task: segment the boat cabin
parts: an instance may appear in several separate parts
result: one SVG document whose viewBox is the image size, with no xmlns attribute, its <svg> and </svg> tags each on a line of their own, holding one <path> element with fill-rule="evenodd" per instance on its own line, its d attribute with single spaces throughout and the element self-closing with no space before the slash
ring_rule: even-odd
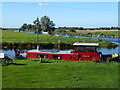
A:
<svg viewBox="0 0 120 90">
<path fill-rule="evenodd" d="M 97 43 L 74 43 L 73 46 L 73 50 L 31 50 L 27 51 L 27 53 L 26 57 L 28 58 L 37 59 L 42 58 L 46 58 L 52 60 L 59 60 L 74 61 L 100 61 L 100 58 L 98 53 L 97 52 L 97 47 L 100 45 Z"/>
<path fill-rule="evenodd" d="M 100 45 L 97 43 L 75 43 L 74 42 L 73 47 L 74 52 L 97 52 L 97 47 Z"/>
<path fill-rule="evenodd" d="M 73 46 L 73 53 L 75 53 L 79 54 L 79 57 L 81 61 L 100 61 L 100 59 L 99 55 L 97 51 L 97 47 L 100 45 L 97 43 L 74 43 Z"/>
</svg>

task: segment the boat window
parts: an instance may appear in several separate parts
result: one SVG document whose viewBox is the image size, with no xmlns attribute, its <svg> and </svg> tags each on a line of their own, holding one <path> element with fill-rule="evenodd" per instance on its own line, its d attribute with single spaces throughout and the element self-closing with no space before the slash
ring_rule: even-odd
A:
<svg viewBox="0 0 120 90">
<path fill-rule="evenodd" d="M 39 54 L 37 54 L 37 58 L 47 58 L 47 55 Z"/>
<path fill-rule="evenodd" d="M 51 55 L 51 58 L 54 59 L 58 59 L 58 60 L 62 59 L 62 56 L 60 55 Z"/>
<path fill-rule="evenodd" d="M 29 54 L 30 57 L 34 56 L 32 55 L 34 54 Z"/>
<path fill-rule="evenodd" d="M 74 52 L 96 52 L 96 48 L 94 47 L 75 47 L 74 50 Z"/>
<path fill-rule="evenodd" d="M 70 59 L 74 59 L 74 57 L 72 56 L 70 56 Z"/>
</svg>

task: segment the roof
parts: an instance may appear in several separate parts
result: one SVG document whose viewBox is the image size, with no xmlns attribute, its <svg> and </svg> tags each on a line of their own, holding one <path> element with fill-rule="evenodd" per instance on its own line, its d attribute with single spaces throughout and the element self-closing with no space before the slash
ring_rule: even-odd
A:
<svg viewBox="0 0 120 90">
<path fill-rule="evenodd" d="M 72 45 L 76 45 L 85 46 L 99 46 L 99 44 L 97 43 L 75 43 Z"/>
</svg>

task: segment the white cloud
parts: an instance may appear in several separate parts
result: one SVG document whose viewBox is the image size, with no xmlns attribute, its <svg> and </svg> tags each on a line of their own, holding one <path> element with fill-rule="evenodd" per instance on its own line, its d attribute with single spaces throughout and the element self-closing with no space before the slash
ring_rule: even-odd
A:
<svg viewBox="0 0 120 90">
<path fill-rule="evenodd" d="M 39 3 L 38 6 L 42 6 L 43 7 L 48 6 L 48 4 L 43 3 Z"/>
</svg>

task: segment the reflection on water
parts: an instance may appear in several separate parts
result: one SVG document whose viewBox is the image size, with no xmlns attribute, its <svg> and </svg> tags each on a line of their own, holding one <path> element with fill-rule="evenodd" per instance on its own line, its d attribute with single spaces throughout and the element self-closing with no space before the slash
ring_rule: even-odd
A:
<svg viewBox="0 0 120 90">
<path fill-rule="evenodd" d="M 114 49 L 101 48 L 97 51 L 104 53 L 102 54 L 119 54 L 118 49 L 118 47 Z"/>
</svg>

